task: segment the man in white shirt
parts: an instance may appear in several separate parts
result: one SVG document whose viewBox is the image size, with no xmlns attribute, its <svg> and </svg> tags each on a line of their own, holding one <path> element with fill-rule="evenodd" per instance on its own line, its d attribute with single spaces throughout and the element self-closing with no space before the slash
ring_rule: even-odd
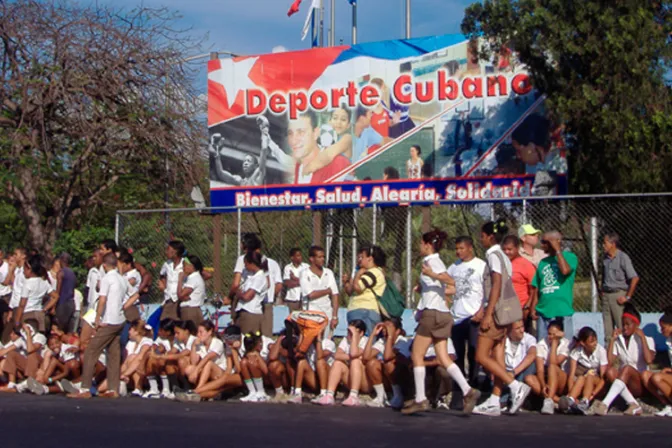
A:
<svg viewBox="0 0 672 448">
<path fill-rule="evenodd" d="M 310 266 L 307 263 L 303 263 L 301 250 L 298 248 L 292 248 L 290 251 L 290 258 L 291 262 L 285 266 L 283 276 L 284 285 L 286 289 L 286 292 L 284 301 L 288 308 L 290 313 L 301 309 L 301 292 L 300 281 L 301 273 Z"/>
<path fill-rule="evenodd" d="M 8 272 L 3 284 L 5 287 L 11 285 L 11 293 L 9 303 L 10 312 L 8 318 L 8 322 L 13 318 L 14 310 L 19 306 L 25 278 L 23 271 L 23 267 L 27 257 L 27 253 L 25 249 L 21 248 L 17 248 L 9 259 L 8 264 Z M 9 342 L 12 330 L 12 325 L 7 325 L 3 328 L 2 341 L 5 344 Z"/>
<path fill-rule="evenodd" d="M 269 337 L 273 337 L 273 310 L 275 298 L 280 295 L 283 286 L 282 273 L 280 266 L 276 261 L 268 257 L 264 257 L 267 263 L 268 271 L 269 287 L 266 300 L 263 305 L 262 335 Z"/>
<path fill-rule="evenodd" d="M 123 304 L 127 291 L 128 283 L 117 270 L 117 256 L 113 253 L 107 253 L 103 260 L 103 267 L 106 272 L 100 283 L 100 295 L 98 299 L 98 306 L 96 311 L 95 326 L 96 332 L 90 341 L 85 351 L 82 378 L 82 385 L 79 393 L 69 394 L 69 398 L 91 398 L 91 387 L 96 364 L 103 351 L 107 348 L 107 379 L 109 386 L 109 390 L 100 395 L 105 398 L 119 398 L 119 393 L 121 358 L 121 335 L 126 320 L 123 311 Z"/>
<path fill-rule="evenodd" d="M 166 248 L 165 253 L 167 260 L 163 265 L 160 272 L 159 289 L 164 292 L 164 300 L 162 306 L 161 320 L 169 318 L 176 321 L 179 320 L 179 301 L 177 292 L 179 276 L 183 271 L 183 258 L 185 251 L 185 245 L 180 241 L 170 241 Z"/>
<path fill-rule="evenodd" d="M 4 334 L 5 327 L 3 324 L 10 321 L 11 317 L 9 315 L 9 306 L 8 306 L 12 291 L 11 283 L 6 280 L 9 275 L 9 261 L 5 259 L 5 252 L 0 248 L 0 300 L 6 303 L 2 306 L 2 310 L 7 309 L 7 311 L 0 314 L 0 319 L 2 319 L 0 326 L 3 330 Z M 0 343 L 8 342 L 3 339 Z M 9 329 L 7 337 L 9 341 Z"/>
<path fill-rule="evenodd" d="M 338 288 L 333 271 L 324 267 L 325 259 L 325 252 L 323 248 L 318 246 L 311 246 L 309 253 L 310 267 L 302 271 L 300 280 L 301 296 L 307 300 L 308 306 L 308 310 L 320 311 L 325 313 L 329 319 L 329 323 L 325 330 L 325 338 L 330 339 L 333 331 L 338 324 L 338 311 L 339 307 L 338 294 Z"/>
<path fill-rule="evenodd" d="M 448 273 L 455 281 L 456 291 L 451 309 L 455 322 L 451 336 L 455 349 L 457 358 L 456 362 L 471 384 L 476 384 L 478 371 L 475 359 L 475 354 L 479 331 L 479 326 L 483 316 L 484 286 L 484 273 L 486 269 L 486 263 L 482 260 L 475 257 L 474 252 L 473 240 L 467 236 L 461 236 L 456 239 L 456 256 L 460 259 L 448 268 Z M 468 346 L 467 354 L 469 371 L 465 372 L 465 350 Z M 452 404 L 462 403 L 456 397 Z"/>
</svg>

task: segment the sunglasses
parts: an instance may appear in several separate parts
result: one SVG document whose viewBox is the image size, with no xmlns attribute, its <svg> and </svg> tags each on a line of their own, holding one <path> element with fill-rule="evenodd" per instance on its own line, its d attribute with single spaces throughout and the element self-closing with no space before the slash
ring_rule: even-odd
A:
<svg viewBox="0 0 672 448">
<path fill-rule="evenodd" d="M 549 244 L 551 243 L 547 240 L 541 240 L 541 244 L 551 245 Z"/>
</svg>

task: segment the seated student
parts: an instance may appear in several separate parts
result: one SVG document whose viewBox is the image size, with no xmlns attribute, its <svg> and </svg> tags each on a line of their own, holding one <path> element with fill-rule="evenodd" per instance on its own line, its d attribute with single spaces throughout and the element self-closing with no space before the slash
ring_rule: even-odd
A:
<svg viewBox="0 0 672 448">
<path fill-rule="evenodd" d="M 197 335 L 198 339 L 195 351 L 198 357 L 197 362 L 192 357 L 192 365 L 189 366 L 186 371 L 187 378 L 190 383 L 196 386 L 196 391 L 210 381 L 216 380 L 224 375 L 227 365 L 227 356 L 225 353 L 224 343 L 215 334 L 214 324 L 210 321 L 203 321 L 198 327 Z"/>
<path fill-rule="evenodd" d="M 654 415 L 664 417 L 672 417 L 672 368 L 666 367 L 659 372 L 652 375 L 648 385 L 649 390 L 655 389 L 655 394 L 665 406 L 663 409 Z M 667 338 L 666 343 L 668 347 L 668 355 L 670 359 L 670 363 L 672 363 L 672 308 L 667 308 L 659 321 L 661 334 Z"/>
<path fill-rule="evenodd" d="M 23 324 L 20 331 L 14 330 L 10 338 L 11 342 L 4 346 L 0 351 L 0 359 L 3 359 L 2 366 L 3 373 L 7 376 L 8 382 L 4 387 L 0 388 L 0 392 L 23 392 L 27 391 L 27 383 L 25 379 L 35 377 L 42 361 L 42 349 L 46 348 L 47 342 L 46 338 L 43 334 L 36 332 L 39 324 L 35 319 L 27 319 Z M 25 380 L 19 384 L 19 379 Z"/>
<path fill-rule="evenodd" d="M 384 381 L 391 385 L 393 390 L 393 394 L 396 399 L 393 404 L 398 404 L 401 408 L 403 405 L 403 395 L 399 386 L 394 379 L 396 366 L 397 353 L 399 349 L 399 344 L 407 341 L 401 329 L 401 321 L 397 317 L 375 325 L 373 332 L 374 337 L 370 338 L 364 350 L 364 357 L 366 365 L 366 373 L 377 396 L 366 406 L 373 407 L 383 407 L 386 405 Z M 371 344 L 373 340 L 376 340 L 375 344 Z"/>
<path fill-rule="evenodd" d="M 567 359 L 569 355 L 569 342 L 564 336 L 564 327 L 562 321 L 556 320 L 548 323 L 548 336 L 537 343 L 537 354 L 536 365 L 537 377 L 544 399 L 543 405 L 541 411 L 542 414 L 551 415 L 554 413 L 555 405 L 559 400 L 561 395 L 565 393 L 567 382 Z"/>
<path fill-rule="evenodd" d="M 240 361 L 240 372 L 242 376 L 249 393 L 246 397 L 240 399 L 244 402 L 263 402 L 268 401 L 270 397 L 266 393 L 264 387 L 264 378 L 269 378 L 269 371 L 267 363 L 269 350 L 268 347 L 276 343 L 272 339 L 262 336 L 260 331 L 252 334 L 248 334 L 244 336 L 243 344 L 244 352 Z"/>
<path fill-rule="evenodd" d="M 120 395 L 125 396 L 128 391 L 128 387 L 131 382 L 134 387 L 132 395 L 140 398 L 143 394 L 144 382 L 146 374 L 146 365 L 149 358 L 149 353 L 153 345 L 153 341 L 151 337 L 153 329 L 141 320 L 132 321 L 129 331 L 129 341 L 126 345 L 125 349 L 126 353 L 126 358 L 122 364 L 120 371 Z M 103 381 L 99 387 L 99 393 L 105 392 L 108 387 L 107 381 Z"/>
<path fill-rule="evenodd" d="M 64 344 L 58 336 L 52 335 L 48 341 L 48 351 L 45 352 L 43 363 L 37 373 L 35 378 L 28 378 L 27 384 L 30 391 L 36 395 L 53 394 L 58 394 L 66 391 L 60 381 L 65 379 L 75 383 L 81 382 L 81 363 L 79 359 L 79 348 L 73 345 Z"/>
<path fill-rule="evenodd" d="M 329 374 L 326 394 L 316 404 L 322 405 L 335 405 L 334 394 L 339 384 L 343 383 L 350 389 L 350 393 L 348 397 L 342 404 L 345 406 L 360 406 L 359 394 L 360 390 L 369 391 L 369 386 L 362 360 L 364 350 L 369 338 L 365 336 L 366 328 L 366 324 L 361 320 L 357 319 L 350 322 L 347 337 L 343 339 L 339 345 L 335 355 L 335 360 Z"/>
<path fill-rule="evenodd" d="M 172 385 L 180 384 L 182 386 L 186 386 L 186 371 L 190 364 L 192 349 L 195 350 L 197 339 L 194 335 L 196 332 L 196 326 L 190 321 L 177 321 L 173 323 L 174 335 L 171 342 L 170 351 L 161 353 L 161 349 L 150 352 L 150 361 L 153 360 L 158 363 L 164 363 L 166 366 L 166 374 L 169 381 L 169 387 L 171 377 L 173 378 Z M 161 394 L 166 398 L 174 400 L 174 392 Z M 172 370 L 175 373 L 167 373 Z M 173 322 L 168 319 L 167 321 Z"/>
<path fill-rule="evenodd" d="M 511 324 L 504 344 L 496 344 L 493 354 L 499 363 L 504 365 L 507 371 L 511 373 L 517 381 L 523 382 L 529 386 L 535 394 L 543 396 L 543 391 L 539 381 L 536 376 L 535 360 L 537 356 L 537 343 L 536 338 L 526 332 L 523 320 Z M 496 378 L 491 396 L 483 403 L 474 409 L 474 414 L 493 416 L 501 416 L 501 402 L 502 392 L 505 386 L 500 380 Z"/>
<path fill-rule="evenodd" d="M 150 351 L 146 369 L 148 383 L 150 388 L 142 397 L 153 399 L 159 398 L 174 399 L 169 379 L 169 375 L 174 376 L 178 370 L 177 363 L 175 359 L 158 358 L 158 356 L 167 355 L 172 352 L 175 336 L 175 322 L 171 319 L 165 319 L 160 322 L 157 339 L 154 341 L 152 349 Z M 157 377 L 161 379 L 162 385 L 162 389 L 159 393 Z"/>
<path fill-rule="evenodd" d="M 224 346 L 223 351 L 224 361 L 217 361 L 217 369 L 223 369 L 220 375 L 211 375 L 212 380 L 200 385 L 192 391 L 185 393 L 180 392 L 176 394 L 177 400 L 186 401 L 199 401 L 202 399 L 213 399 L 223 392 L 236 389 L 243 387 L 243 382 L 241 374 L 240 353 L 242 351 L 241 340 L 241 332 L 240 327 L 233 325 L 226 328 L 224 336 Z M 201 339 L 201 331 L 206 329 L 203 325 L 209 324 L 212 325 L 209 321 L 204 321 L 199 328 L 199 339 Z M 213 366 L 215 361 L 209 361 Z M 203 354 L 203 349 L 198 350 Z"/>
<path fill-rule="evenodd" d="M 58 338 L 62 342 L 60 343 L 79 348 L 80 344 L 80 338 L 78 334 L 74 333 L 66 333 L 60 329 L 59 322 L 52 318 L 51 328 L 50 335 Z"/>
<path fill-rule="evenodd" d="M 619 395 L 624 399 L 628 407 L 624 415 L 634 416 L 641 415 L 643 411 L 635 398 L 642 396 L 651 377 L 649 366 L 655 358 L 655 345 L 653 339 L 644 335 L 643 331 L 639 326 L 641 322 L 641 315 L 631 303 L 626 303 L 623 310 L 622 323 L 623 330 L 615 329 L 608 349 L 609 365 L 613 364 L 617 358 L 620 362 L 620 368 L 610 367 L 607 371 L 607 378 L 612 384 L 606 396 L 602 401 L 594 400 L 591 410 L 595 415 L 602 416 L 607 415 L 609 407 Z"/>
<path fill-rule="evenodd" d="M 576 339 L 577 344 L 570 354 L 568 381 L 569 395 L 561 398 L 559 402 L 559 409 L 563 412 L 570 411 L 574 413 L 585 414 L 589 408 L 592 400 L 601 393 L 605 385 L 605 376 L 609 362 L 606 350 L 597 342 L 597 334 L 591 327 L 583 327 L 579 332 Z"/>
<path fill-rule="evenodd" d="M 284 403 L 291 397 L 284 392 L 290 387 L 289 374 L 289 370 L 287 369 L 288 355 L 287 345 L 285 340 L 286 330 L 282 329 L 278 338 L 273 345 L 269 347 L 269 352 L 267 360 L 269 372 L 269 377 L 271 384 L 275 390 L 274 402 Z M 294 387 L 291 389 L 293 394 Z"/>
<path fill-rule="evenodd" d="M 318 336 L 308 350 L 304 357 L 300 357 L 297 361 L 294 377 L 294 381 L 291 396 L 287 401 L 288 403 L 301 404 L 303 399 L 302 394 L 303 386 L 306 386 L 308 389 L 320 393 L 310 401 L 315 404 L 322 399 L 327 393 L 329 370 L 334 364 L 334 356 L 336 352 L 336 346 L 332 339 L 322 339 Z"/>
</svg>

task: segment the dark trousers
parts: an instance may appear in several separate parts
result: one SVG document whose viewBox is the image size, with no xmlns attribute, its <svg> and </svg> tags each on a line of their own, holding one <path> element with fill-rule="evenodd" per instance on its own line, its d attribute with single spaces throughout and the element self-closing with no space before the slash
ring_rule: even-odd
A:
<svg viewBox="0 0 672 448">
<path fill-rule="evenodd" d="M 475 359 L 476 346 L 478 341 L 479 327 L 479 323 L 472 323 L 471 319 L 467 319 L 458 324 L 453 326 L 452 331 L 452 340 L 455 347 L 456 355 L 456 363 L 463 373 L 470 384 L 475 385 L 477 380 L 477 367 Z M 468 373 L 465 369 L 465 352 L 468 346 L 466 357 L 468 361 Z"/>
<path fill-rule="evenodd" d="M 74 300 L 59 302 L 56 307 L 55 314 L 60 329 L 65 332 L 68 333 L 73 331 L 75 327 L 74 315 L 75 313 L 75 305 Z"/>
</svg>

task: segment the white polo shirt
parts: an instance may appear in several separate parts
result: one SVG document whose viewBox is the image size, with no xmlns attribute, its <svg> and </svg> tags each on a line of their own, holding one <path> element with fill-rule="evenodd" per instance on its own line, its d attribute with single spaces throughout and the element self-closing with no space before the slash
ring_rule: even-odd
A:
<svg viewBox="0 0 672 448">
<path fill-rule="evenodd" d="M 187 350 L 191 351 L 194 344 L 195 343 L 197 342 L 197 338 L 193 335 L 189 335 L 187 341 L 183 343 L 176 338 L 175 338 L 173 342 L 173 347 L 178 351 L 176 352 L 180 353 L 184 351 Z"/>
<path fill-rule="evenodd" d="M 244 293 L 250 290 L 254 290 L 255 294 L 251 301 L 246 302 L 239 300 L 236 307 L 236 311 L 244 310 L 253 314 L 263 314 L 263 310 L 262 305 L 267 297 L 267 293 L 269 288 L 268 284 L 269 280 L 267 275 L 263 270 L 259 269 L 254 275 L 249 275 L 240 288 L 242 293 Z"/>
<path fill-rule="evenodd" d="M 209 347 L 207 347 L 203 344 L 201 344 L 197 352 L 202 359 L 210 353 L 214 353 L 216 356 L 214 360 L 213 360 L 216 365 L 222 369 L 225 370 L 227 366 L 227 358 L 225 352 L 224 344 L 218 337 L 213 337 Z"/>
<path fill-rule="evenodd" d="M 445 285 L 438 280 L 433 279 L 423 274 L 424 275 L 420 275 L 421 297 L 417 307 L 418 310 L 434 310 L 447 313 L 451 311 L 445 303 Z M 440 257 L 438 253 L 434 253 L 423 258 L 423 264 L 428 265 L 435 274 L 447 273 L 447 269 Z"/>
<path fill-rule="evenodd" d="M 570 358 L 576 361 L 577 364 L 589 369 L 599 370 L 600 366 L 608 366 L 608 358 L 606 350 L 601 345 L 597 345 L 596 349 L 590 355 L 586 354 L 584 348 L 579 345 L 579 346 L 570 352 Z"/>
<path fill-rule="evenodd" d="M 183 288 L 188 288 L 192 289 L 189 300 L 181 303 L 181 307 L 200 307 L 204 304 L 206 296 L 206 288 L 204 280 L 200 272 L 195 271 L 186 278 L 183 285 Z"/>
<path fill-rule="evenodd" d="M 455 323 L 458 324 L 476 314 L 483 304 L 484 300 L 484 273 L 486 269 L 486 262 L 478 258 L 474 258 L 466 262 L 459 260 L 450 266 L 447 272 L 455 281 L 456 292 L 451 310 L 455 319 Z"/>
<path fill-rule="evenodd" d="M 125 321 L 125 317 L 122 309 L 128 286 L 128 282 L 122 277 L 116 269 L 112 269 L 101 279 L 99 295 L 107 297 L 106 305 L 102 319 L 102 323 L 110 325 L 122 325 Z"/>
<path fill-rule="evenodd" d="M 627 365 L 637 369 L 640 372 L 649 370 L 649 367 L 644 359 L 643 352 L 642 341 L 638 336 L 634 335 L 630 337 L 629 345 L 626 345 L 625 339 L 623 335 L 620 335 L 614 344 L 612 355 L 617 355 L 622 366 Z M 646 348 L 655 352 L 655 344 L 653 338 L 646 336 Z"/>
<path fill-rule="evenodd" d="M 548 338 L 545 338 L 537 343 L 537 357 L 543 359 L 547 367 L 550 361 L 549 352 L 549 348 L 551 344 L 549 343 Z M 566 338 L 562 338 L 558 344 L 556 356 L 569 356 L 569 342 Z M 567 364 L 567 360 L 565 360 L 560 367 L 564 370 Z"/>
<path fill-rule="evenodd" d="M 63 363 L 66 363 L 70 361 L 78 358 L 78 353 L 70 351 L 68 350 L 75 348 L 75 346 L 62 343 L 60 351 L 58 356 L 59 360 Z"/>
<path fill-rule="evenodd" d="M 99 268 L 94 267 L 90 269 L 87 276 L 86 285 L 88 288 L 88 292 L 87 299 L 88 309 L 92 310 L 96 310 L 98 299 L 98 293 L 97 289 L 98 283 L 102 277 Z"/>
<path fill-rule="evenodd" d="M 26 297 L 27 301 L 24 309 L 24 313 L 39 311 L 43 311 L 43 300 L 45 296 L 53 291 L 51 284 L 47 281 L 40 277 L 33 277 L 25 280 L 23 284 L 23 288 L 20 295 L 22 300 Z"/>
<path fill-rule="evenodd" d="M 322 339 L 322 348 L 323 352 L 329 352 L 329 355 L 325 356 L 325 360 L 330 367 L 333 365 L 335 359 L 336 347 L 335 343 L 330 339 Z M 317 355 L 317 351 L 312 343 L 306 353 L 306 359 L 309 365 L 314 372 L 316 369 Z"/>
<path fill-rule="evenodd" d="M 302 263 L 298 266 L 296 266 L 292 263 L 285 266 L 283 276 L 283 280 L 290 280 L 292 273 L 295 278 L 300 280 L 302 272 L 307 269 L 309 269 L 309 265 L 306 263 Z M 301 285 L 293 288 L 287 288 L 285 299 L 286 302 L 296 302 L 300 301 L 302 294 Z M 1 273 L 0 276 L 1 279 Z"/>
<path fill-rule="evenodd" d="M 499 257 L 495 256 L 495 252 L 499 252 L 504 260 L 506 270 L 510 278 L 512 274 L 512 265 L 509 259 L 506 255 L 502 250 L 500 245 L 496 244 L 488 249 L 486 253 L 487 262 L 491 270 L 497 273 L 502 274 L 502 268 Z"/>
<path fill-rule="evenodd" d="M 6 261 L 2 260 L 2 265 L 0 265 L 0 297 L 8 295 L 12 293 L 12 287 L 9 285 L 6 286 L 2 284 L 6 279 L 9 274 L 9 265 Z"/>
<path fill-rule="evenodd" d="M 139 291 L 139 287 L 142 280 L 142 277 L 137 269 L 132 269 L 129 271 L 122 275 L 128 281 L 128 287 L 126 295 L 125 300 L 127 300 Z M 130 283 L 132 279 L 134 284 Z M 139 305 L 139 301 L 135 303 Z"/>
<path fill-rule="evenodd" d="M 182 257 L 177 265 L 171 260 L 166 261 L 163 265 L 160 272 L 160 277 L 166 277 L 166 288 L 164 292 L 164 304 L 170 301 L 174 302 L 178 302 L 177 291 L 179 274 L 183 272 L 183 265 L 184 261 Z"/>
<path fill-rule="evenodd" d="M 269 280 L 269 287 L 267 291 L 264 303 L 274 303 L 275 284 L 283 282 L 282 277 L 282 272 L 279 265 L 276 261 L 265 256 L 262 256 L 262 260 L 267 262 L 268 269 L 267 276 Z M 244 255 L 238 256 L 238 258 L 234 267 L 234 273 L 238 273 L 241 274 L 241 286 L 251 273 L 245 268 L 244 261 Z"/>
<path fill-rule="evenodd" d="M 27 350 L 27 335 L 23 329 L 21 329 L 20 332 L 21 337 L 11 343 L 16 347 L 16 351 L 22 356 L 25 357 L 28 355 Z M 47 347 L 47 338 L 42 333 L 38 333 L 34 331 L 31 326 L 31 332 L 33 345 L 40 345 L 42 350 Z"/>
<path fill-rule="evenodd" d="M 300 278 L 300 292 L 303 297 L 307 296 L 315 291 L 329 289 L 331 294 L 338 295 L 338 288 L 333 271 L 328 268 L 324 268 L 321 276 L 315 273 L 309 268 L 302 271 Z M 332 303 L 328 294 L 308 302 L 308 309 L 311 310 L 323 311 L 332 309 Z"/>
<path fill-rule="evenodd" d="M 349 341 L 347 337 L 344 337 L 338 346 L 338 350 L 339 349 L 345 352 L 345 353 L 349 355 L 350 353 L 351 342 Z M 364 335 L 360 338 L 360 340 L 358 346 L 362 351 L 364 350 L 368 341 L 368 337 Z"/>
<path fill-rule="evenodd" d="M 512 371 L 521 364 L 521 363 L 527 355 L 530 349 L 535 348 L 537 344 L 536 338 L 525 332 L 522 340 L 518 342 L 513 342 L 507 336 L 505 343 L 505 366 L 508 371 Z"/>
<path fill-rule="evenodd" d="M 147 346 L 152 347 L 154 343 L 154 341 L 148 337 L 144 337 L 138 342 L 130 340 L 127 343 L 125 348 L 128 355 L 137 355 L 141 353 L 143 347 Z"/>
<path fill-rule="evenodd" d="M 22 290 L 23 290 L 23 285 L 25 281 L 24 270 L 23 266 L 15 268 L 13 285 L 12 288 L 12 294 L 9 305 L 10 309 L 14 309 L 18 307 L 20 303 Z"/>
</svg>

